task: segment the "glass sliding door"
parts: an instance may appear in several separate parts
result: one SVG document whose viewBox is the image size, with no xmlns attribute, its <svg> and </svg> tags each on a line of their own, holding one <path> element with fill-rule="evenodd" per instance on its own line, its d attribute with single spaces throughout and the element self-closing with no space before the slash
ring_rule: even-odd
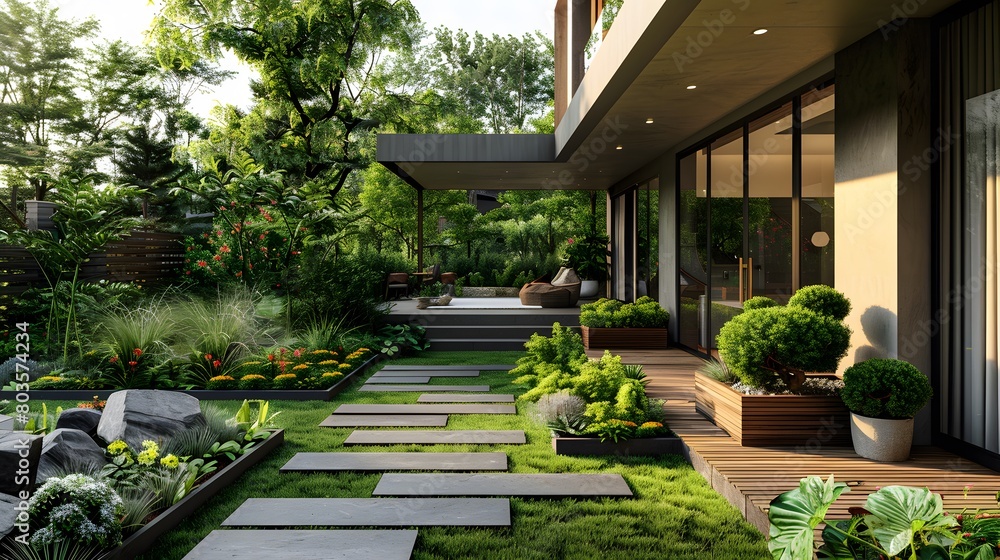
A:
<svg viewBox="0 0 1000 560">
<path fill-rule="evenodd" d="M 723 324 L 740 312 L 747 288 L 747 276 L 741 267 L 746 265 L 746 233 L 744 215 L 745 206 L 744 177 L 744 137 L 741 129 L 723 137 L 712 144 L 710 154 L 709 226 L 710 276 L 710 297 L 701 312 L 709 319 L 710 336 L 708 349 L 716 349 L 716 337 Z"/>
<path fill-rule="evenodd" d="M 679 276 L 678 335 L 680 343 L 689 348 L 707 347 L 707 324 L 699 311 L 708 295 L 707 212 L 707 150 L 700 150 L 679 160 L 678 189 L 678 271 Z"/>
<path fill-rule="evenodd" d="M 785 304 L 792 293 L 794 260 L 792 251 L 795 220 L 793 202 L 793 146 L 794 134 L 792 104 L 788 103 L 775 111 L 750 123 L 747 176 L 748 188 L 747 217 L 748 227 L 748 273 L 750 285 L 744 294 L 745 298 L 759 295 L 768 297 Z"/>
<path fill-rule="evenodd" d="M 834 279 L 834 126 L 835 106 L 834 85 L 803 95 L 802 101 L 801 180 L 800 231 L 801 242 L 800 259 L 801 286 L 818 284 L 833 285 Z"/>
</svg>

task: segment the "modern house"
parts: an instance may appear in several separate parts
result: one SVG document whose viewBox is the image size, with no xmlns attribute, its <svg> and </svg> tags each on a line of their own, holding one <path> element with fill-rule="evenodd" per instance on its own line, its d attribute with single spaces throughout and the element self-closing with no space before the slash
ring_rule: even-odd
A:
<svg viewBox="0 0 1000 560">
<path fill-rule="evenodd" d="M 918 437 L 997 468 L 1000 464 L 1000 382 L 998 378 L 998 180 L 1000 155 L 1000 0 L 626 0 L 588 67 L 585 49 L 603 10 L 603 0 L 558 0 L 556 6 L 556 130 L 554 135 L 380 135 L 377 159 L 418 189 L 583 189 L 607 192 L 612 245 L 612 296 L 627 300 L 647 291 L 671 312 L 675 342 L 696 352 L 711 353 L 718 330 L 754 294 L 784 300 L 801 286 L 824 282 L 844 292 L 855 306 L 848 320 L 854 333 L 850 353 L 843 366 L 874 356 L 905 358 L 931 377 L 936 394 L 931 407 L 919 418 Z"/>
</svg>

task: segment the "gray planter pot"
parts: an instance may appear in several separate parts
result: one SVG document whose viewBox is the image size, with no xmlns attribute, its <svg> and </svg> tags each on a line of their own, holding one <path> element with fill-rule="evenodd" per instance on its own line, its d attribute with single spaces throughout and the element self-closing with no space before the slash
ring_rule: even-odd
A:
<svg viewBox="0 0 1000 560">
<path fill-rule="evenodd" d="M 913 433 L 913 419 L 886 419 L 872 418 L 851 413 L 851 431 L 854 448 L 856 453 L 861 456 L 879 462 L 900 462 L 909 459 Z"/>
<path fill-rule="evenodd" d="M 595 298 L 598 294 L 599 288 L 599 282 L 595 280 L 582 280 L 581 287 L 580 298 L 587 299 Z"/>
</svg>

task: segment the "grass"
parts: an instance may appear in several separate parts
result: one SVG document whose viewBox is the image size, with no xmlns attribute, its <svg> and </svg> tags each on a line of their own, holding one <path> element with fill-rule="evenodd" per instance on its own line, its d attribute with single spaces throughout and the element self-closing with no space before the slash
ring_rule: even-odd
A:
<svg viewBox="0 0 1000 560">
<path fill-rule="evenodd" d="M 769 558 L 763 537 L 680 457 L 646 458 L 575 458 L 554 455 L 547 430 L 530 419 L 523 404 L 518 404 L 519 415 L 452 415 L 448 428 L 489 430 L 524 429 L 529 442 L 525 445 L 479 445 L 350 447 L 350 451 L 413 451 L 417 452 L 504 451 L 509 455 L 510 472 L 620 472 L 634 491 L 636 498 L 623 500 L 511 500 L 513 523 L 509 529 L 421 528 L 413 558 L 419 560 L 473 558 L 521 560 L 584 559 L 738 559 Z M 161 539 L 142 560 L 179 560 L 249 497 L 370 497 L 380 475 L 357 473 L 325 474 L 278 474 L 278 469 L 297 452 L 338 451 L 353 428 L 331 429 L 316 426 L 341 403 L 415 403 L 420 393 L 358 393 L 359 382 L 332 402 L 272 402 L 272 410 L 282 411 L 276 423 L 287 431 L 285 445 Z M 420 363 L 457 364 L 514 363 L 519 352 L 427 352 L 419 358 L 397 360 L 392 363 Z M 509 374 L 502 372 L 483 372 L 480 377 L 433 379 L 431 384 L 490 384 L 494 392 L 519 394 L 524 389 L 510 384 Z M 216 402 L 234 412 L 240 403 L 229 401 Z M 75 403 L 49 403 L 70 407 Z"/>
</svg>

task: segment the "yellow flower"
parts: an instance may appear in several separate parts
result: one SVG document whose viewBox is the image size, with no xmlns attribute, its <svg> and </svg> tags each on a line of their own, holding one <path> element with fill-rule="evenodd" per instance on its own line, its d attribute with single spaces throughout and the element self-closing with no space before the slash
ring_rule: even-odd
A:
<svg viewBox="0 0 1000 560">
<path fill-rule="evenodd" d="M 241 366 L 253 366 L 260 365 L 263 363 L 259 361 L 248 361 L 242 363 Z"/>
<path fill-rule="evenodd" d="M 179 459 L 173 454 L 169 454 L 160 460 L 160 464 L 164 467 L 170 470 L 176 469 L 179 465 Z"/>
<path fill-rule="evenodd" d="M 329 350 L 321 349 L 316 349 L 318 350 L 314 350 L 310 353 L 314 355 L 325 355 L 330 353 L 330 351 Z"/>
<path fill-rule="evenodd" d="M 336 365 L 338 362 L 335 360 L 326 360 L 319 362 L 319 365 L 324 366 L 332 365 Z"/>
<path fill-rule="evenodd" d="M 298 364 L 291 369 L 296 370 L 303 370 L 308 368 L 309 367 L 308 364 Z"/>
<path fill-rule="evenodd" d="M 210 381 L 230 381 L 234 380 L 234 378 L 228 375 L 221 375 L 210 378 Z"/>
<path fill-rule="evenodd" d="M 129 450 L 128 444 L 121 440 L 117 440 L 108 445 L 107 449 L 108 453 L 113 456 L 117 456 Z"/>
<path fill-rule="evenodd" d="M 338 369 L 350 369 L 352 366 L 350 364 L 346 364 L 340 364 L 338 367 Z"/>
<path fill-rule="evenodd" d="M 152 450 L 158 453 L 159 449 L 158 445 L 155 441 L 149 440 L 145 440 L 141 443 L 144 450 Z"/>
<path fill-rule="evenodd" d="M 662 428 L 663 424 L 659 422 L 645 422 L 639 427 L 644 428 Z"/>
<path fill-rule="evenodd" d="M 275 377 L 275 380 L 284 379 L 295 379 L 296 375 L 292 373 L 287 373 L 289 374 L 282 374 Z"/>
<path fill-rule="evenodd" d="M 257 374 L 249 374 L 242 377 L 241 380 L 254 379 L 265 379 L 264 376 Z"/>
<path fill-rule="evenodd" d="M 341 377 L 344 375 L 340 372 L 324 372 L 321 377 Z"/>
<path fill-rule="evenodd" d="M 62 378 L 58 376 L 42 376 L 37 380 L 42 381 L 57 382 L 62 380 Z"/>
<path fill-rule="evenodd" d="M 145 466 L 149 466 L 153 465 L 158 457 L 158 451 L 155 449 L 146 449 L 139 453 L 137 457 L 137 462 L 141 465 Z"/>
</svg>

